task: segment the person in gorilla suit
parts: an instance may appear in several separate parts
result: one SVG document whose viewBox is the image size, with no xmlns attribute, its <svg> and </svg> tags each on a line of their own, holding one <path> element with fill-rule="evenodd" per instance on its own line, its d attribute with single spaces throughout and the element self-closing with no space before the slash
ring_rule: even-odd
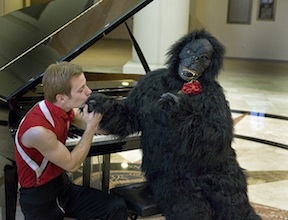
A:
<svg viewBox="0 0 288 220">
<path fill-rule="evenodd" d="M 223 63 L 224 47 L 217 39 L 205 30 L 201 29 L 187 34 L 173 44 L 167 54 L 166 68 L 157 69 L 146 74 L 130 92 L 124 101 L 116 101 L 100 94 L 93 94 L 89 99 L 90 111 L 95 110 L 104 114 L 100 127 L 110 133 L 124 137 L 132 133 L 141 131 L 141 144 L 143 152 L 142 169 L 156 199 L 166 219 L 170 220 L 211 219 L 222 219 L 237 220 L 260 219 L 251 206 L 248 199 L 246 178 L 236 159 L 236 155 L 231 145 L 233 138 L 233 122 L 229 106 L 222 88 L 216 80 Z"/>
</svg>

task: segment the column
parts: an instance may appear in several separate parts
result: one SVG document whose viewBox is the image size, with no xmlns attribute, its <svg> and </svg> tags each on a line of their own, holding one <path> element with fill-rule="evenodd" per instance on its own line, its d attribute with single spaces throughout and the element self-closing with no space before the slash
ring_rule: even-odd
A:
<svg viewBox="0 0 288 220">
<path fill-rule="evenodd" d="M 133 28 L 133 34 L 137 41 L 148 63 L 151 70 L 155 70 L 164 66 L 167 52 L 170 46 L 181 37 L 187 33 L 189 29 L 189 6 L 190 0 L 155 0 L 134 15 Z M 136 52 L 133 47 L 131 60 L 123 66 L 123 73 L 146 74 L 143 68 Z"/>
</svg>

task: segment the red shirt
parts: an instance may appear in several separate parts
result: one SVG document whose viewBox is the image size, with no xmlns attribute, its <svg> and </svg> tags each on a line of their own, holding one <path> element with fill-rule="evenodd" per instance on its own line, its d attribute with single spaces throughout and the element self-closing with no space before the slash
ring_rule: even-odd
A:
<svg viewBox="0 0 288 220">
<path fill-rule="evenodd" d="M 58 176 L 63 172 L 63 169 L 48 161 L 42 155 L 37 149 L 33 148 L 28 148 L 23 145 L 21 141 L 21 137 L 29 128 L 37 126 L 41 126 L 46 128 L 50 130 L 56 134 L 58 140 L 65 144 L 66 138 L 67 140 L 68 131 L 71 121 L 75 115 L 73 110 L 66 112 L 60 108 L 49 102 L 46 100 L 42 101 L 33 107 L 26 115 L 21 122 L 17 131 L 15 139 L 16 145 L 15 156 L 18 172 L 18 177 L 20 186 L 24 188 L 28 188 L 37 186 L 42 185 L 48 182 Z M 34 166 L 38 167 L 39 165 L 41 171 L 32 170 Z M 37 171 L 39 171 L 38 177 L 37 176 Z M 42 160 L 43 163 L 42 168 L 41 166 Z M 47 161 L 47 164 L 43 161 Z"/>
</svg>

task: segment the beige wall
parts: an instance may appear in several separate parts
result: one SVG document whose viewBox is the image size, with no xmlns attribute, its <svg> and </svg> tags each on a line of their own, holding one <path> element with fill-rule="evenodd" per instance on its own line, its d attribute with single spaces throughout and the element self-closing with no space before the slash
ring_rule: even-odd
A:
<svg viewBox="0 0 288 220">
<path fill-rule="evenodd" d="M 229 57 L 263 59 L 288 61 L 288 43 L 286 43 L 288 38 L 288 27 L 287 23 L 288 19 L 288 15 L 287 11 L 288 7 L 288 0 L 277 0 L 276 4 L 275 19 L 274 21 L 257 20 L 258 6 L 259 0 L 252 0 L 253 4 L 252 5 L 251 24 L 227 24 L 227 18 L 228 0 L 191 0 L 191 15 L 192 17 L 190 25 L 190 29 L 204 27 L 218 38 L 226 47 L 227 51 L 226 56 Z"/>
<path fill-rule="evenodd" d="M 2 15 L 18 9 L 22 8 L 25 3 L 25 1 L 21 0 L 0 0 L 0 15 Z"/>
</svg>

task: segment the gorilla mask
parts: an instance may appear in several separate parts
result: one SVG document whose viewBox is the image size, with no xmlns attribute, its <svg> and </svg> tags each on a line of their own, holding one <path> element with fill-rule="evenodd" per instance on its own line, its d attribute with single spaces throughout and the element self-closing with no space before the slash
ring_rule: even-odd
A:
<svg viewBox="0 0 288 220">
<path fill-rule="evenodd" d="M 197 39 L 186 44 L 183 48 L 179 54 L 179 57 L 180 61 L 178 69 L 178 73 L 181 78 L 186 81 L 189 81 L 198 79 L 201 75 L 209 66 L 211 62 L 212 57 L 214 50 L 212 45 L 207 39 L 201 38 L 202 39 Z"/>
</svg>

